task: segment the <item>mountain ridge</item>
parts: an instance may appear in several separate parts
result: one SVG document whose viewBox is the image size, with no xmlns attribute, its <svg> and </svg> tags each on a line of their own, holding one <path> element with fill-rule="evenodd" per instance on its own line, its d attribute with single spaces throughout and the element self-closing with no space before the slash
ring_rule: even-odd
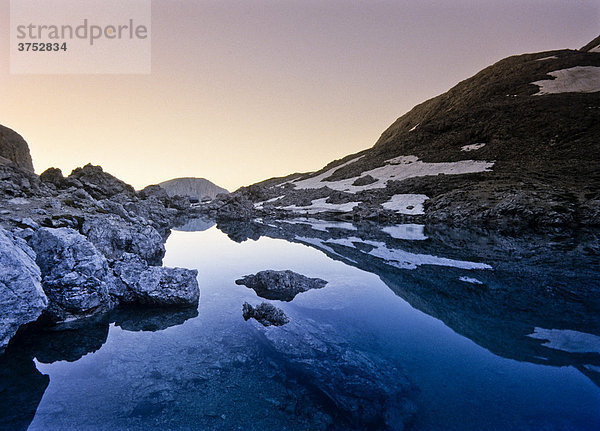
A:
<svg viewBox="0 0 600 431">
<path fill-rule="evenodd" d="M 597 38 L 581 50 L 555 50 L 517 55 L 503 59 L 462 81 L 446 92 L 416 106 L 390 125 L 372 147 L 339 159 L 314 172 L 269 179 L 237 190 L 232 198 L 244 203 L 248 213 L 287 215 L 307 214 L 346 219 L 373 219 L 393 221 L 414 217 L 429 221 L 461 225 L 472 223 L 497 227 L 508 225 L 532 226 L 600 225 L 600 163 L 593 154 L 600 154 L 600 144 L 596 137 L 600 135 L 600 54 L 593 51 Z M 228 218 L 227 200 L 208 209 Z"/>
</svg>

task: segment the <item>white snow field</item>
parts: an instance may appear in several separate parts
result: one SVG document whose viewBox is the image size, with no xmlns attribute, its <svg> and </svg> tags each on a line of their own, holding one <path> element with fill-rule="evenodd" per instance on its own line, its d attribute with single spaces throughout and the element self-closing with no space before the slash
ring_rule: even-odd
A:
<svg viewBox="0 0 600 431">
<path fill-rule="evenodd" d="M 475 278 L 463 276 L 459 277 L 459 281 L 460 281 L 472 284 L 482 285 L 484 283 L 479 280 Z"/>
<path fill-rule="evenodd" d="M 429 255 L 412 253 L 397 249 L 389 249 L 385 243 L 374 241 L 367 241 L 354 237 L 348 237 L 350 238 L 326 240 L 325 244 L 337 244 L 357 249 L 355 243 L 360 243 L 369 245 L 374 248 L 368 252 L 358 249 L 361 252 L 384 260 L 389 265 L 401 269 L 415 269 L 422 265 L 430 265 L 452 267 L 469 270 L 478 269 L 493 269 L 489 264 L 482 263 L 456 260 Z"/>
<path fill-rule="evenodd" d="M 600 67 L 592 66 L 578 66 L 547 73 L 556 79 L 542 80 L 531 83 L 540 87 L 539 91 L 534 96 L 572 92 L 583 93 L 590 93 L 600 91 Z"/>
<path fill-rule="evenodd" d="M 327 198 L 316 199 L 312 201 L 311 205 L 307 206 L 298 206 L 294 205 L 282 207 L 282 209 L 295 212 L 301 213 L 314 214 L 322 212 L 326 212 L 330 211 L 335 212 L 351 212 L 354 207 L 360 203 L 358 202 L 351 202 L 340 204 L 335 204 L 325 202 L 329 198 L 325 197 Z"/>
<path fill-rule="evenodd" d="M 383 203 L 382 205 L 385 209 L 392 210 L 398 213 L 411 215 L 424 214 L 424 209 L 423 204 L 428 198 L 428 196 L 421 194 L 395 194 L 388 201 Z"/>
<path fill-rule="evenodd" d="M 600 336 L 571 330 L 537 328 L 537 326 L 529 337 L 548 341 L 542 345 L 554 349 L 561 350 L 573 353 L 584 353 L 595 352 L 600 353 Z"/>
<path fill-rule="evenodd" d="M 473 144 L 467 145 L 461 147 L 461 151 L 467 152 L 472 151 L 474 151 L 484 147 L 487 144 L 483 143 L 477 143 Z"/>
<path fill-rule="evenodd" d="M 328 232 L 328 229 L 339 229 L 355 231 L 358 230 L 352 223 L 346 222 L 335 222 L 310 218 L 295 218 L 293 219 L 284 219 L 279 221 L 283 223 L 294 224 L 303 224 L 310 225 L 311 229 L 325 232 Z"/>
<path fill-rule="evenodd" d="M 385 188 L 388 180 L 402 180 L 415 177 L 439 175 L 439 174 L 456 175 L 489 171 L 493 167 L 494 162 L 470 160 L 463 160 L 455 162 L 428 163 L 420 160 L 415 156 L 402 156 L 387 160 L 383 166 L 362 172 L 360 176 L 334 181 L 322 181 L 340 168 L 352 164 L 364 156 L 360 156 L 314 177 L 301 180 L 292 180 L 280 185 L 290 183 L 295 185 L 296 189 L 316 189 L 327 186 L 331 189 L 353 193 L 371 189 Z M 371 184 L 359 186 L 352 185 L 359 177 L 369 175 L 378 181 Z"/>
<path fill-rule="evenodd" d="M 392 237 L 397 239 L 408 240 L 425 240 L 429 238 L 424 234 L 424 225 L 416 224 L 400 224 L 383 228 L 382 231 L 388 233 Z"/>
</svg>

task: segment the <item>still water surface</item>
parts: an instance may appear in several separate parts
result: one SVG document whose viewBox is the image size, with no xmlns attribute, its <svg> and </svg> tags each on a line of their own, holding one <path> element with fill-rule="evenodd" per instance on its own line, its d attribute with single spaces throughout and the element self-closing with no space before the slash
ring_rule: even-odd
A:
<svg viewBox="0 0 600 431">
<path fill-rule="evenodd" d="M 63 337 L 57 335 L 34 353 L 34 367 L 17 366 L 24 406 L 30 404 L 34 414 L 19 425 L 28 430 L 177 430 L 181 429 L 266 430 L 364 429 L 465 430 L 600 430 L 600 341 L 596 310 L 583 307 L 571 316 L 560 307 L 548 306 L 549 298 L 563 303 L 564 309 L 573 311 L 582 301 L 567 302 L 582 289 L 593 288 L 598 279 L 588 259 L 578 259 L 571 249 L 557 259 L 576 257 L 564 268 L 551 259 L 549 270 L 536 262 L 520 264 L 501 254 L 504 246 L 488 251 L 489 239 L 470 249 L 448 246 L 448 238 L 428 235 L 419 225 L 408 225 L 375 232 L 358 229 L 349 224 L 297 221 L 295 231 L 282 223 L 224 227 L 234 241 L 214 226 L 202 232 L 173 231 L 166 245 L 165 265 L 198 269 L 201 298 L 197 311 L 151 312 L 123 311 Z M 298 294 L 292 302 L 268 301 L 285 311 L 292 322 L 284 326 L 264 328 L 254 320 L 243 321 L 242 304 L 264 302 L 252 290 L 234 283 L 237 278 L 266 269 L 289 270 L 329 281 L 327 287 Z M 513 291 L 538 283 L 561 288 L 541 299 L 534 290 L 529 298 Z"/>
</svg>

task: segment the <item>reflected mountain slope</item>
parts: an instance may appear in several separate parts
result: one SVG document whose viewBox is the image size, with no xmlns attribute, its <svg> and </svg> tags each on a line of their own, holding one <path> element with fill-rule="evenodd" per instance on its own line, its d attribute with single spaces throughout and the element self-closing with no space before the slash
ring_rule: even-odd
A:
<svg viewBox="0 0 600 431">
<path fill-rule="evenodd" d="M 575 366 L 597 384 L 600 376 L 600 346 L 583 351 L 569 348 L 569 343 L 557 344 L 545 337 L 535 337 L 535 331 L 540 328 L 571 331 L 560 333 L 594 341 L 600 333 L 600 313 L 599 242 L 597 231 L 579 231 L 573 238 L 552 234 L 511 237 L 487 232 L 450 229 L 421 228 L 417 225 L 401 225 L 385 228 L 372 224 L 353 225 L 346 223 L 324 222 L 320 220 L 300 219 L 279 221 L 258 219 L 252 222 L 236 222 L 220 223 L 216 226 L 237 242 L 266 236 L 303 244 L 318 249 L 331 258 L 378 275 L 394 293 L 408 302 L 411 306 L 439 319 L 452 329 L 495 354 L 520 361 L 557 366 Z"/>
</svg>

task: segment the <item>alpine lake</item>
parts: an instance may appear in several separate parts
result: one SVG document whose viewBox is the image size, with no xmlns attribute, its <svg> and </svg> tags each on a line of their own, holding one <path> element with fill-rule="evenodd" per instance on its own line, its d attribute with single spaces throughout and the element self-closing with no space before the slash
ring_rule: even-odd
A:
<svg viewBox="0 0 600 431">
<path fill-rule="evenodd" d="M 172 232 L 166 244 L 165 266 L 197 269 L 201 295 L 197 309 L 120 309 L 103 316 L 49 330 L 20 335 L 0 358 L 0 429 L 12 430 L 537 430 L 600 430 L 600 233 L 596 232 L 502 235 L 481 231 L 426 227 L 415 224 L 384 226 L 299 218 L 216 224 L 206 220 L 194 220 Z M 328 281 L 325 287 L 301 293 L 288 302 L 260 298 L 254 291 L 234 281 L 266 269 L 291 271 Z M 242 305 L 246 302 L 254 306 L 266 301 L 281 309 L 290 318 L 286 325 L 265 327 L 253 319 L 243 320 Z"/>
</svg>

